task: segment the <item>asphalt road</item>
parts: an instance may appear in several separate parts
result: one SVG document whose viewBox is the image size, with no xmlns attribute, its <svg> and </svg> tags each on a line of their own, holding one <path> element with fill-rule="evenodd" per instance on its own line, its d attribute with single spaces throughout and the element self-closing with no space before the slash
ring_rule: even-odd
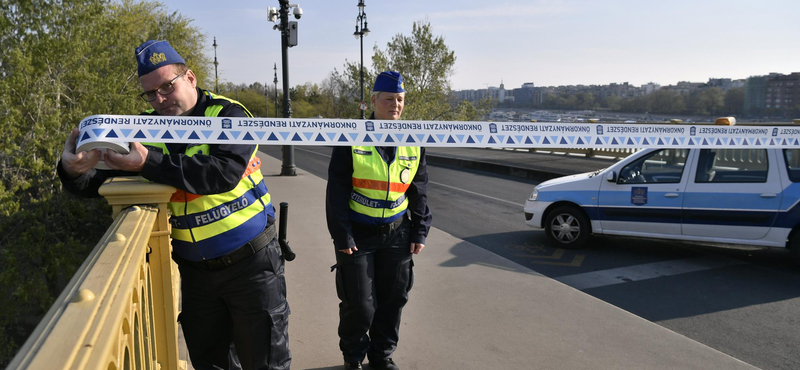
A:
<svg viewBox="0 0 800 370">
<path fill-rule="evenodd" d="M 591 247 L 579 250 L 564 250 L 551 247 L 542 231 L 533 230 L 525 225 L 521 207 L 536 183 L 492 174 L 429 165 L 430 180 L 429 203 L 434 215 L 434 226 L 440 229 L 637 315 L 763 369 L 800 369 L 800 329 L 800 268 L 790 265 L 787 250 L 743 250 L 725 249 L 672 241 L 654 241 L 631 238 L 601 237 L 590 239 Z M 295 147 L 295 162 L 299 168 L 326 179 L 330 147 Z M 280 147 L 264 146 L 261 151 L 280 159 Z"/>
</svg>

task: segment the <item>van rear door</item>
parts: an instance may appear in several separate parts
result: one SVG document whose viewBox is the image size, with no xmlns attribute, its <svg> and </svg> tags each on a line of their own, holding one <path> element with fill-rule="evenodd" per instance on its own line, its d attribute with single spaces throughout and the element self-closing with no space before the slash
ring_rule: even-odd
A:
<svg viewBox="0 0 800 370">
<path fill-rule="evenodd" d="M 691 181 L 687 184 L 685 200 L 683 206 L 683 217 L 682 233 L 685 235 L 729 239 L 753 240 L 763 238 L 769 231 L 773 224 L 781 202 L 781 185 L 778 166 L 783 160 L 775 156 L 776 150 L 740 148 L 736 149 L 700 149 L 696 164 L 692 169 Z"/>
</svg>

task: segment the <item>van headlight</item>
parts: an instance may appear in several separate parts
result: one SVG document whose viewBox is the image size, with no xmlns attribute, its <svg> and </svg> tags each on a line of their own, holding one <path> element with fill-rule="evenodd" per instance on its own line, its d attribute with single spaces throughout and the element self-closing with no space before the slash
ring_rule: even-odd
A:
<svg viewBox="0 0 800 370">
<path fill-rule="evenodd" d="M 535 188 L 533 192 L 531 194 L 528 199 L 530 201 L 536 201 L 539 193 L 538 188 Z"/>
</svg>

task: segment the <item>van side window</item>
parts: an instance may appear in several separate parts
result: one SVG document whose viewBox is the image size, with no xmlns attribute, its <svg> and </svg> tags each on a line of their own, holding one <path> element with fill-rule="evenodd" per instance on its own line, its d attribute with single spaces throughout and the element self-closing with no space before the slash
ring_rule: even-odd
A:
<svg viewBox="0 0 800 370">
<path fill-rule="evenodd" d="M 697 183 L 763 183 L 767 181 L 769 165 L 768 167 L 767 153 L 765 149 L 702 149 L 699 155 L 695 181 Z"/>
<path fill-rule="evenodd" d="M 789 177 L 792 182 L 800 182 L 800 149 L 784 149 L 783 151 Z"/>
<path fill-rule="evenodd" d="M 627 165 L 621 169 L 618 184 L 660 183 L 680 183 L 689 149 L 662 149 L 641 158 Z"/>
</svg>

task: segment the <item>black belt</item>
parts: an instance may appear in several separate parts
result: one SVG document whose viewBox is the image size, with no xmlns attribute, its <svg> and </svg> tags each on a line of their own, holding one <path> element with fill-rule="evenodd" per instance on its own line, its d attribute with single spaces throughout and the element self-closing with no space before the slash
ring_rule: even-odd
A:
<svg viewBox="0 0 800 370">
<path fill-rule="evenodd" d="M 402 224 L 405 218 L 406 217 L 401 217 L 396 220 L 390 223 L 377 225 L 370 225 L 353 222 L 352 227 L 353 231 L 358 233 L 365 234 L 376 234 L 385 235 L 390 233 L 399 228 Z"/>
<path fill-rule="evenodd" d="M 258 252 L 269 244 L 269 242 L 276 238 L 275 224 L 272 224 L 257 236 L 237 249 L 223 256 L 212 259 L 200 261 L 190 261 L 179 257 L 183 262 L 193 266 L 211 271 L 215 271 L 220 270 L 239 262 L 252 255 Z"/>
</svg>

